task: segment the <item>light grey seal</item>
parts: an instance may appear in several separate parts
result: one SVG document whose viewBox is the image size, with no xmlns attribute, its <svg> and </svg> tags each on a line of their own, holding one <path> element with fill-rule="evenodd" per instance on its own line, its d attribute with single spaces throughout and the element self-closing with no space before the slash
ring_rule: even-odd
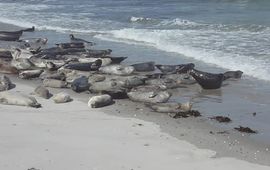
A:
<svg viewBox="0 0 270 170">
<path fill-rule="evenodd" d="M 4 91 L 8 90 L 12 88 L 12 84 L 10 80 L 7 76 L 4 75 L 0 77 L 0 91 Z"/>
<path fill-rule="evenodd" d="M 193 105 L 189 102 L 185 103 L 165 103 L 151 104 L 147 104 L 145 105 L 149 107 L 153 110 L 157 112 L 164 113 L 172 113 L 187 112 L 191 110 L 192 106 Z"/>
<path fill-rule="evenodd" d="M 150 103 L 164 103 L 168 101 L 171 96 L 171 95 L 168 91 L 161 89 L 165 87 L 155 86 L 139 86 L 134 88 L 129 92 L 127 94 L 130 100 L 139 102 Z"/>
<path fill-rule="evenodd" d="M 60 93 L 59 93 L 55 95 L 54 95 L 53 99 L 55 103 L 66 103 L 72 101 L 72 100 L 69 94 L 62 92 Z"/>
<path fill-rule="evenodd" d="M 102 107 L 109 105 L 113 103 L 112 97 L 110 95 L 104 94 L 105 95 L 100 95 L 91 97 L 88 102 L 88 106 L 93 108 L 97 108 Z"/>
<path fill-rule="evenodd" d="M 44 70 L 26 70 L 19 73 L 19 78 L 26 79 L 30 79 L 39 77 L 40 75 L 43 71 Z"/>
<path fill-rule="evenodd" d="M 37 108 L 41 107 L 41 104 L 37 102 L 37 100 L 33 97 L 28 96 L 12 92 L 0 92 L 0 103 L 9 105 L 26 106 Z"/>
<path fill-rule="evenodd" d="M 42 86 L 38 86 L 34 91 L 36 95 L 37 95 L 43 98 L 48 99 L 52 96 L 47 88 L 46 88 Z"/>
<path fill-rule="evenodd" d="M 99 70 L 101 73 L 108 74 L 123 75 L 131 75 L 135 70 L 136 69 L 132 66 L 116 65 L 110 65 L 108 66 L 104 66 L 99 68 Z"/>
</svg>

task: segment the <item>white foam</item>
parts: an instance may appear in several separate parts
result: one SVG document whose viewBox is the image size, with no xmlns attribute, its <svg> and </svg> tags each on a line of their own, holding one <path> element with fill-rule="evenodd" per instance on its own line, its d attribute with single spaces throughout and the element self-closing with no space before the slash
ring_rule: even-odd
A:
<svg viewBox="0 0 270 170">
<path fill-rule="evenodd" d="M 118 30 L 110 31 L 110 34 L 97 36 L 97 38 L 106 37 L 106 40 L 127 42 L 128 41 L 142 44 L 154 47 L 161 50 L 169 52 L 173 52 L 185 55 L 185 56 L 208 63 L 213 64 L 226 69 L 235 70 L 241 70 L 247 75 L 264 80 L 270 81 L 270 75 L 269 77 L 270 70 L 267 63 L 263 60 L 256 59 L 251 56 L 247 56 L 231 53 L 227 53 L 222 51 L 209 49 L 203 47 L 195 47 L 188 45 L 184 45 L 178 44 L 177 37 L 181 36 L 181 31 L 177 30 L 159 30 L 137 29 L 122 29 Z"/>
<path fill-rule="evenodd" d="M 142 17 L 134 17 L 133 15 L 130 19 L 131 22 L 140 22 L 144 21 L 142 22 L 154 20 L 152 18 Z"/>
</svg>

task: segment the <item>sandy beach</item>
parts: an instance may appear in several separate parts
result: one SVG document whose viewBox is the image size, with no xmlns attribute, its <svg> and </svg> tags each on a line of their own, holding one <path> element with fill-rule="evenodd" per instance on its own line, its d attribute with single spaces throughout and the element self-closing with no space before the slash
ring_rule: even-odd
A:
<svg viewBox="0 0 270 170">
<path fill-rule="evenodd" d="M 62 104 L 55 104 L 52 100 L 48 100 L 34 96 L 42 104 L 42 108 L 34 108 L 15 106 L 1 105 L 0 142 L 1 140 L 0 151 L 0 169 L 10 170 L 19 169 L 27 169 L 34 168 L 42 170 L 48 169 L 52 170 L 63 169 L 71 170 L 76 169 L 82 170 L 87 169 L 99 170 L 106 169 L 180 169 L 230 169 L 269 169 L 269 167 L 247 162 L 233 158 L 225 157 L 217 157 L 216 152 L 206 149 L 200 149 L 194 145 L 174 137 L 161 131 L 160 127 L 155 123 L 135 118 L 131 118 L 109 115 L 103 112 L 102 109 L 93 109 L 88 107 L 80 98 L 74 97 L 73 102 Z M 33 92 L 34 88 L 22 83 L 16 82 L 16 88 L 11 90 L 25 94 L 29 94 Z M 108 108 L 114 112 L 115 105 Z"/>
</svg>

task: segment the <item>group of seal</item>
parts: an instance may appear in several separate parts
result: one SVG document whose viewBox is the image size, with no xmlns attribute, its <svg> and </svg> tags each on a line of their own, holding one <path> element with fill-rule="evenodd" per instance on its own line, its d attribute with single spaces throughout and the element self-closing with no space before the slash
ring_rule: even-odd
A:
<svg viewBox="0 0 270 170">
<path fill-rule="evenodd" d="M 182 112 L 187 112 L 191 110 L 192 103 L 188 102 L 183 104 L 168 102 L 172 94 L 169 89 L 192 85 L 197 83 L 204 89 L 216 89 L 221 88 L 223 81 L 232 78 L 241 78 L 243 72 L 239 71 L 230 71 L 218 74 L 205 72 L 195 69 L 195 64 L 191 63 L 172 65 L 165 65 L 157 64 L 153 61 L 132 64 L 130 65 L 120 63 L 128 57 L 115 57 L 111 56 L 112 49 L 96 50 L 92 48 L 95 43 L 79 38 L 75 38 L 74 34 L 70 34 L 70 42 L 59 43 L 54 47 L 46 48 L 47 38 L 34 38 L 17 40 L 19 45 L 11 49 L 4 49 L 8 52 L 3 53 L 4 58 L 0 55 L 0 73 L 18 74 L 18 77 L 24 79 L 42 79 L 42 86 L 38 86 L 35 90 L 35 94 L 48 100 L 52 95 L 47 88 L 69 88 L 78 93 L 87 91 L 96 95 L 89 100 L 88 106 L 95 108 L 112 104 L 114 99 L 119 99 L 128 98 L 133 101 L 145 103 L 148 107 L 157 112 L 175 113 Z M 53 100 L 57 103 L 69 102 L 73 100 L 67 93 L 61 93 L 53 96 Z M 5 76 L 0 81 L 0 90 L 10 90 L 10 83 Z M 1 103 L 12 103 L 10 97 L 4 99 L 6 95 L 2 95 Z M 12 34 L 20 34 L 24 31 L 32 31 L 34 29 L 21 30 Z M 33 101 L 34 104 L 28 104 L 30 106 L 40 106 Z M 0 35 L 6 33 L 0 31 Z M 31 99 L 26 99 L 29 103 Z"/>
</svg>

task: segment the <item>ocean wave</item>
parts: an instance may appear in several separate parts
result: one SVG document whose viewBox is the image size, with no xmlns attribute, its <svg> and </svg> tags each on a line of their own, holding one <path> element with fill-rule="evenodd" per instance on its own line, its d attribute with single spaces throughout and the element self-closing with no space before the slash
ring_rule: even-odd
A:
<svg viewBox="0 0 270 170">
<path fill-rule="evenodd" d="M 109 34 L 96 36 L 97 38 L 101 38 L 112 41 L 125 42 L 132 42 L 154 47 L 160 50 L 168 52 L 172 52 L 184 55 L 184 56 L 215 65 L 222 68 L 232 70 L 241 70 L 247 75 L 260 79 L 270 81 L 270 70 L 268 66 L 269 65 L 269 61 L 262 60 L 254 57 L 254 56 L 241 55 L 241 54 L 225 52 L 225 51 L 206 48 L 202 46 L 198 46 L 190 44 L 181 43 L 178 39 L 183 33 L 179 30 L 159 30 L 137 29 L 122 29 L 118 30 L 110 31 Z"/>
</svg>

